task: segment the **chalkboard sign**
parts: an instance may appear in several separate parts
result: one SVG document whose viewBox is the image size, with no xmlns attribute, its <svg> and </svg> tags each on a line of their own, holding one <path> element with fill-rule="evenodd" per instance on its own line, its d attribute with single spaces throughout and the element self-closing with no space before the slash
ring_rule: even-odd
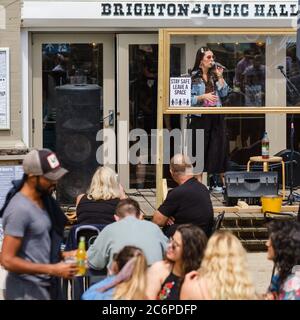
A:
<svg viewBox="0 0 300 320">
<path fill-rule="evenodd" d="M 0 182 L 1 180 L 0 187 L 0 208 L 3 206 L 6 196 L 8 192 L 12 186 L 12 180 L 21 179 L 23 175 L 23 170 L 22 166 L 0 166 Z"/>
</svg>

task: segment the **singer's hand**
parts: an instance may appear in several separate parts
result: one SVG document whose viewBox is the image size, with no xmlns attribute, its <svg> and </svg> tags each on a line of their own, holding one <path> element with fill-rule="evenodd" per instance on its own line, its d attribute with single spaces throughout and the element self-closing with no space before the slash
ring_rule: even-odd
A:
<svg viewBox="0 0 300 320">
<path fill-rule="evenodd" d="M 223 73 L 224 69 L 218 66 L 215 68 L 215 73 L 217 77 L 222 77 L 223 75 Z"/>
<path fill-rule="evenodd" d="M 213 103 L 217 102 L 218 98 L 215 94 L 211 93 L 207 93 L 205 94 L 204 94 L 200 96 L 202 101 L 206 100 L 212 103 Z"/>
</svg>

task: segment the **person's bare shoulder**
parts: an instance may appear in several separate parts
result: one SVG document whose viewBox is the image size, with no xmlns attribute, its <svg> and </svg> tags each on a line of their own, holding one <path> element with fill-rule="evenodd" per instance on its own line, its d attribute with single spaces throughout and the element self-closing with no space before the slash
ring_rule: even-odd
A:
<svg viewBox="0 0 300 320">
<path fill-rule="evenodd" d="M 171 272 L 172 266 L 168 261 L 164 260 L 160 261 L 158 261 L 152 264 L 149 268 L 149 272 L 154 274 L 158 274 L 161 275 L 162 278 L 164 278 L 164 276 L 169 274 Z"/>
</svg>

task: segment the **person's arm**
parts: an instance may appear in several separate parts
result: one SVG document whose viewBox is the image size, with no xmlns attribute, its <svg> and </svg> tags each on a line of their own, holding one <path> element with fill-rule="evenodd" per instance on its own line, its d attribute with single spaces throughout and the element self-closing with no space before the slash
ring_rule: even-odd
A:
<svg viewBox="0 0 300 320">
<path fill-rule="evenodd" d="M 47 274 L 52 276 L 56 276 L 65 278 L 69 278 L 73 276 L 77 273 L 77 268 L 76 264 L 56 263 L 58 264 L 46 264 L 34 263 L 21 258 L 17 256 L 18 253 L 22 245 L 23 238 L 15 237 L 9 235 L 5 235 L 3 242 L 2 251 L 2 256 L 1 261 L 5 269 L 11 272 L 23 274 Z"/>
<path fill-rule="evenodd" d="M 159 208 L 155 211 L 153 215 L 152 222 L 160 226 L 165 226 L 170 219 L 168 219 L 172 217 L 175 218 L 175 215 L 178 209 L 178 204 L 180 200 L 178 199 L 177 194 L 176 188 L 170 191 L 169 191 L 166 198 Z M 175 222 L 176 224 L 176 219 L 172 219 L 173 224 Z"/>
<path fill-rule="evenodd" d="M 198 273 L 197 271 L 193 271 L 187 274 L 186 275 L 184 281 L 181 288 L 180 295 L 180 300 L 195 300 L 199 299 L 200 295 L 200 292 L 198 282 L 197 284 L 198 278 Z"/>
<path fill-rule="evenodd" d="M 126 199 L 128 198 L 122 185 L 120 184 L 119 183 L 120 197 L 121 200 Z"/>
<path fill-rule="evenodd" d="M 165 263 L 164 261 L 158 261 L 148 268 L 147 273 L 147 280 L 146 295 L 147 299 L 152 300 L 156 300 L 162 285 L 164 279 L 166 278 Z"/>
<path fill-rule="evenodd" d="M 106 267 L 109 261 L 109 256 L 107 250 L 108 246 L 106 237 L 107 233 L 106 230 L 107 226 L 97 237 L 93 244 L 90 246 L 87 252 L 88 260 L 88 265 L 93 269 L 97 270 L 101 270 Z"/>
<path fill-rule="evenodd" d="M 210 294 L 209 294 L 206 282 L 204 278 L 199 277 L 199 275 L 197 271 L 192 271 L 185 276 L 184 282 L 181 288 L 180 295 L 180 300 L 211 300 Z"/>
<path fill-rule="evenodd" d="M 219 78 L 217 82 L 216 83 L 218 93 L 220 97 L 224 97 L 228 95 L 229 90 L 229 86 L 228 85 L 225 81 L 224 78 Z"/>
<path fill-rule="evenodd" d="M 220 97 L 224 97 L 228 95 L 229 88 L 227 83 L 225 81 L 223 77 L 223 68 L 218 67 L 215 72 L 216 76 L 217 76 L 218 80 L 216 83 L 218 93 Z"/>
<path fill-rule="evenodd" d="M 156 210 L 153 215 L 152 222 L 162 227 L 165 226 L 169 218 L 167 217 L 157 210 Z"/>
<path fill-rule="evenodd" d="M 81 194 L 77 196 L 76 201 L 76 207 L 77 207 L 81 199 L 84 195 L 85 194 Z"/>
</svg>

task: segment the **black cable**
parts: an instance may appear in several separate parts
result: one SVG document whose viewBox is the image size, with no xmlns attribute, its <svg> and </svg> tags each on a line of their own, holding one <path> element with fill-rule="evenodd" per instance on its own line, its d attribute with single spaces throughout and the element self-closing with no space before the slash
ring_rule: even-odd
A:
<svg viewBox="0 0 300 320">
<path fill-rule="evenodd" d="M 150 206 L 153 210 L 157 210 L 156 209 L 144 195 L 137 189 L 137 191 L 140 195 L 140 197 L 141 195 L 144 199 Z"/>
<path fill-rule="evenodd" d="M 137 189 L 136 188 L 137 192 L 125 192 L 126 195 L 130 197 L 131 196 L 138 197 L 142 197 L 150 206 L 153 210 L 154 211 L 156 210 L 154 206 L 153 208 L 153 206 L 143 194 Z M 147 215 L 147 213 L 142 210 L 142 209 L 141 207 L 141 212 L 145 215 Z"/>
<path fill-rule="evenodd" d="M 294 172 L 293 168 L 294 154 L 294 132 L 295 134 L 294 127 L 294 115 L 292 112 L 291 116 L 290 125 L 290 145 L 291 155 L 290 159 L 291 163 L 290 167 L 289 184 L 290 192 L 287 199 L 287 204 L 292 205 L 296 200 L 296 198 L 293 193 L 294 181 Z M 295 95 L 299 98 L 300 97 L 300 93 L 293 83 L 291 81 L 287 75 L 283 70 L 284 66 L 278 66 L 277 69 L 279 69 L 281 73 L 287 81 L 287 85 L 288 93 L 293 96 Z"/>
</svg>

